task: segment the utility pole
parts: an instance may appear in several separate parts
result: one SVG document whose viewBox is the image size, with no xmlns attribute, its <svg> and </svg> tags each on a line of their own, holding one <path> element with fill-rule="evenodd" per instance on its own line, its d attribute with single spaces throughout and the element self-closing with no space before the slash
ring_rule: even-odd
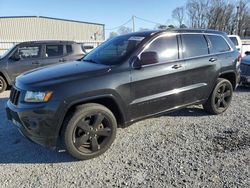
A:
<svg viewBox="0 0 250 188">
<path fill-rule="evenodd" d="M 132 17 L 133 29 L 132 31 L 135 32 L 135 16 L 133 15 Z"/>
<path fill-rule="evenodd" d="M 235 34 L 238 35 L 239 35 L 239 29 L 240 15 L 240 8 L 241 7 L 237 6 L 237 10 L 236 21 L 236 29 Z"/>
</svg>

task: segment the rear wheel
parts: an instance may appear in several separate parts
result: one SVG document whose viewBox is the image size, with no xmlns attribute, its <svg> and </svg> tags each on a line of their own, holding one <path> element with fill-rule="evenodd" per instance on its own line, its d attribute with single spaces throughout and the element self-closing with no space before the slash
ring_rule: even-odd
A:
<svg viewBox="0 0 250 188">
<path fill-rule="evenodd" d="M 1 75 L 0 77 L 0 93 L 4 92 L 6 90 L 7 86 L 7 84 L 5 80 Z"/>
<path fill-rule="evenodd" d="M 85 104 L 79 107 L 78 108 L 72 117 L 69 121 L 64 130 L 64 143 L 68 152 L 77 159 L 84 160 L 90 159 L 98 156 L 105 152 L 109 148 L 113 142 L 116 136 L 116 132 L 117 126 L 116 120 L 112 112 L 104 106 L 98 104 L 92 103 L 88 103 L 90 104 Z"/>
<path fill-rule="evenodd" d="M 217 83 L 211 95 L 208 100 L 203 106 L 206 111 L 212 114 L 217 115 L 215 114 L 220 114 L 227 110 L 231 102 L 232 98 L 233 89 L 232 85 L 229 81 L 225 79 L 219 78 L 217 81 Z"/>
</svg>

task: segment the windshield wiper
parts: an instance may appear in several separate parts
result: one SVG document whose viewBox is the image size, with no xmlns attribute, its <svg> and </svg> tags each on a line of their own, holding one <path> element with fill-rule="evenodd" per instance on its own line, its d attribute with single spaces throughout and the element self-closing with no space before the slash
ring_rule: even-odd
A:
<svg viewBox="0 0 250 188">
<path fill-rule="evenodd" d="M 89 62 L 93 63 L 98 64 L 97 62 L 92 59 L 83 59 L 83 61 Z"/>
</svg>

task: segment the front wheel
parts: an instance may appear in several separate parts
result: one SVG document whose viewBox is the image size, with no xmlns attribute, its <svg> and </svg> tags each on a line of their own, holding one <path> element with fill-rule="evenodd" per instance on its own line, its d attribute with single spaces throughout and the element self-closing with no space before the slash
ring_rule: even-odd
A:
<svg viewBox="0 0 250 188">
<path fill-rule="evenodd" d="M 70 154 L 76 158 L 81 160 L 85 160 L 93 158 L 98 156 L 105 152 L 112 144 L 116 136 L 117 123 L 115 118 L 112 112 L 107 108 L 105 106 L 93 103 L 90 103 L 79 106 L 74 114 L 67 124 L 64 130 L 64 136 L 63 138 L 66 149 Z"/>
<path fill-rule="evenodd" d="M 217 81 L 216 85 L 212 93 L 207 101 L 203 106 L 206 111 L 210 113 L 215 115 L 220 114 L 226 111 L 228 108 L 230 104 L 232 99 L 233 89 L 232 85 L 229 81 L 225 79 L 219 78 Z"/>
</svg>

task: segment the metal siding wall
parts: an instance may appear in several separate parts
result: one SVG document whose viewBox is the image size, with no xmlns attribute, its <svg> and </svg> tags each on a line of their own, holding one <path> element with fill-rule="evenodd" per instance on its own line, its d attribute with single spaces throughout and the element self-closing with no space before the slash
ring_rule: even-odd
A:
<svg viewBox="0 0 250 188">
<path fill-rule="evenodd" d="M 101 42 L 104 40 L 103 27 L 105 26 L 92 24 L 74 22 L 59 20 L 37 17 L 31 17 L 29 18 L 0 18 L 0 42 L 19 42 L 33 40 L 72 40 L 78 42 L 85 42 L 87 41 L 92 42 L 96 41 L 90 38 L 95 34 L 93 33 L 98 33 L 96 42 Z"/>
<path fill-rule="evenodd" d="M 22 18 L 14 17 L 12 18 L 0 18 L 0 55 L 2 55 L 6 50 L 10 48 L 15 44 L 21 42 L 27 41 L 46 40 L 68 40 L 92 45 L 95 47 L 104 41 L 104 25 L 85 23 L 52 19 L 48 18 L 36 17 L 24 17 Z M 93 39 L 94 33 L 98 33 L 96 40 Z"/>
</svg>

